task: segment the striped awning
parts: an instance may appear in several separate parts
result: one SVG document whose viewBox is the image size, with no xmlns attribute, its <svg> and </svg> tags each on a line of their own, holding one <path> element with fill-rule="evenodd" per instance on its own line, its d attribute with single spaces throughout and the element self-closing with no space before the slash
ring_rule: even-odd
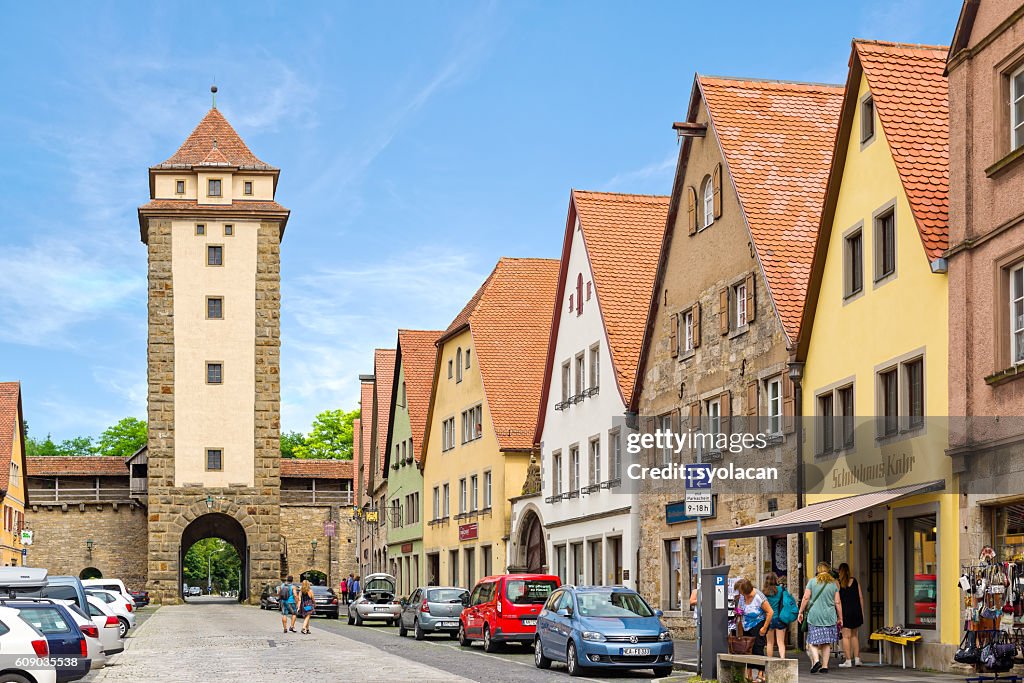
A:
<svg viewBox="0 0 1024 683">
<path fill-rule="evenodd" d="M 945 480 L 939 480 L 930 482 L 871 492 L 813 504 L 800 509 L 738 528 L 709 532 L 708 536 L 711 540 L 783 535 L 794 533 L 815 532 L 821 530 L 827 523 L 876 506 L 884 505 L 908 496 L 937 491 L 945 490 Z"/>
</svg>

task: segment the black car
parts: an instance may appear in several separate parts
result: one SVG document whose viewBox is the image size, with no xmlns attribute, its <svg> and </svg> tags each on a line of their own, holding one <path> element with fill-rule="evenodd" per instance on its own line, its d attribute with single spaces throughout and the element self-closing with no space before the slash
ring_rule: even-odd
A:
<svg viewBox="0 0 1024 683">
<path fill-rule="evenodd" d="M 319 615 L 334 619 L 339 618 L 339 599 L 331 587 L 315 585 L 312 588 L 316 603 L 314 615 Z"/>
<path fill-rule="evenodd" d="M 149 591 L 137 591 L 129 590 L 130 595 L 134 601 L 136 607 L 144 607 L 150 604 Z"/>
<path fill-rule="evenodd" d="M 267 610 L 279 610 L 278 586 L 266 585 L 260 595 L 260 608 Z"/>
</svg>

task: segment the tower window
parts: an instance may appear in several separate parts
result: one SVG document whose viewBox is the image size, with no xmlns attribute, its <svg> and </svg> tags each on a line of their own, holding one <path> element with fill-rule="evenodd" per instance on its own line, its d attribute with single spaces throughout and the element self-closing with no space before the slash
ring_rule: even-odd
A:
<svg viewBox="0 0 1024 683">
<path fill-rule="evenodd" d="M 195 228 L 195 234 L 198 236 L 204 236 L 206 233 L 206 229 L 204 224 L 197 224 Z"/>
<path fill-rule="evenodd" d="M 206 378 L 207 384 L 223 384 L 223 364 L 220 362 L 207 362 Z"/>
<path fill-rule="evenodd" d="M 207 297 L 207 313 L 206 315 L 207 319 L 223 319 L 223 297 L 211 297 Z"/>
<path fill-rule="evenodd" d="M 207 253 L 208 255 L 208 266 L 223 266 L 223 245 L 208 245 Z"/>
<path fill-rule="evenodd" d="M 222 183 L 221 179 L 208 179 L 208 196 L 213 197 L 218 197 L 222 196 Z"/>
<path fill-rule="evenodd" d="M 211 471 L 219 471 L 223 470 L 223 453 L 222 449 L 206 449 L 206 470 Z"/>
<path fill-rule="evenodd" d="M 253 194 L 253 181 L 243 181 L 243 194 L 249 196 Z"/>
<path fill-rule="evenodd" d="M 224 227 L 224 235 L 227 236 L 232 236 L 233 234 L 233 225 L 229 224 L 225 224 Z"/>
<path fill-rule="evenodd" d="M 185 194 L 185 180 L 175 180 L 175 194 Z"/>
</svg>

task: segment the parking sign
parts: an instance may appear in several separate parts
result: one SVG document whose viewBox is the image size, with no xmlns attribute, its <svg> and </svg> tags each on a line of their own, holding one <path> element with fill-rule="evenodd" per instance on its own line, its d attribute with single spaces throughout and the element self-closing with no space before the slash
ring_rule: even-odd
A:
<svg viewBox="0 0 1024 683">
<path fill-rule="evenodd" d="M 707 463 L 698 463 L 696 464 L 687 464 L 685 467 L 685 489 L 712 489 L 712 484 L 711 465 Z"/>
</svg>

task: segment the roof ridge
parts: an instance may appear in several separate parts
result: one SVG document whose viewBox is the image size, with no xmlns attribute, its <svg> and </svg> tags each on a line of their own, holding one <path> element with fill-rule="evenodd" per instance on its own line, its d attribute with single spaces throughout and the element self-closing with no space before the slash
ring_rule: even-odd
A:
<svg viewBox="0 0 1024 683">
<path fill-rule="evenodd" d="M 718 80 L 738 82 L 762 83 L 768 85 L 786 85 L 816 87 L 833 88 L 843 89 L 844 85 L 832 83 L 778 79 L 707 74 L 698 73 L 697 78 L 702 81 L 711 80 Z"/>
<path fill-rule="evenodd" d="M 671 200 L 670 195 L 639 193 L 616 192 L 595 190 L 588 190 L 577 188 L 571 188 L 573 193 L 593 195 L 646 198 Z"/>
<path fill-rule="evenodd" d="M 927 49 L 943 51 L 948 51 L 949 45 L 914 43 L 901 42 L 872 39 L 853 38 L 852 44 L 857 45 L 875 45 L 893 47 L 920 49 Z"/>
</svg>

